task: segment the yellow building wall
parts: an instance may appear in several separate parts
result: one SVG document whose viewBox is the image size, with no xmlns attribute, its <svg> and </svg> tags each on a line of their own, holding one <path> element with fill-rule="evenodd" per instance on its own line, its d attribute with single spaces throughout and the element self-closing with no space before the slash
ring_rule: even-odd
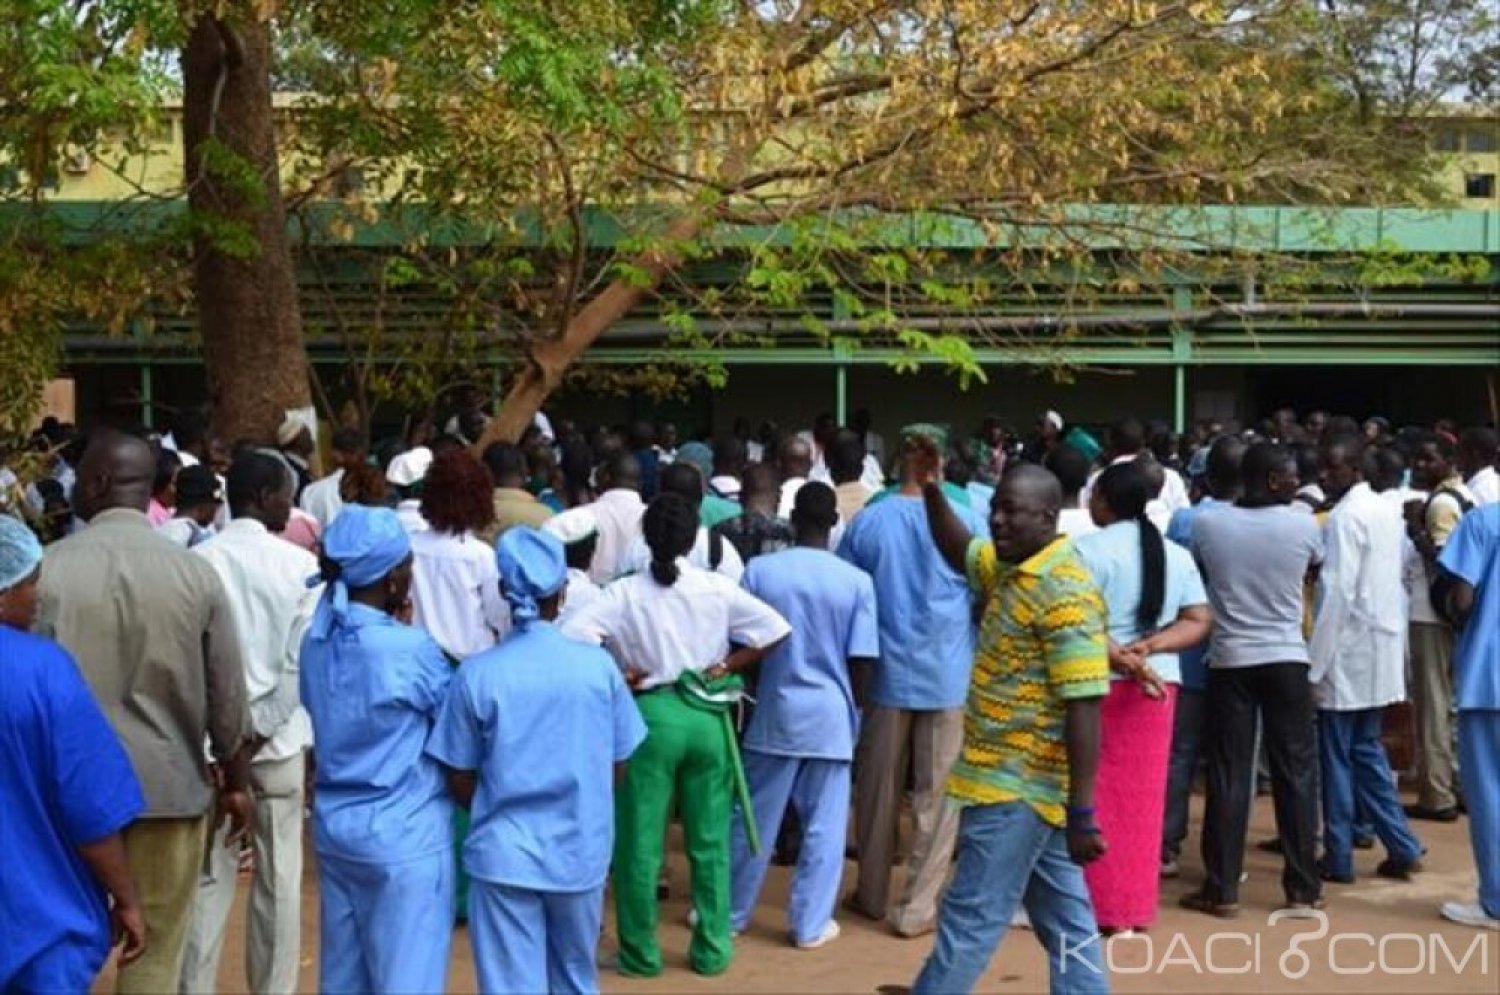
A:
<svg viewBox="0 0 1500 995">
<path fill-rule="evenodd" d="M 107 136 L 93 155 L 66 155 L 56 174 L 56 185 L 44 191 L 48 199 L 82 201 L 119 201 L 142 194 L 171 195 L 183 189 L 181 107 L 167 106 L 154 133 L 148 136 L 144 153 L 126 153 L 122 143 Z M 1438 176 L 1443 192 L 1461 207 L 1480 210 L 1500 210 L 1500 117 L 1463 105 L 1458 113 L 1436 114 L 1432 122 L 1432 149 L 1441 164 Z M 281 171 L 284 189 L 296 191 L 307 178 L 327 173 L 333 163 L 298 153 L 284 154 Z M 299 94 L 280 94 L 276 98 L 283 147 L 295 123 L 298 103 L 310 98 Z M 687 152 L 681 164 L 694 172 L 707 169 L 702 153 Z M 1466 188 L 1484 177 L 1488 177 L 1488 196 L 1466 196 Z M 708 140 L 720 138 L 721 123 L 706 121 Z M 396 193 L 392 179 L 392 189 L 383 192 L 366 188 L 364 196 L 378 198 Z M 318 199 L 335 199 L 343 191 L 331 186 Z"/>
</svg>

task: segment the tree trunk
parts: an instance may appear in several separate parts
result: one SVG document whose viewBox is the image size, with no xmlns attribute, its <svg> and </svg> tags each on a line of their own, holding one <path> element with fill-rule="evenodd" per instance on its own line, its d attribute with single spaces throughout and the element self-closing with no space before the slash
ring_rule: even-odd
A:
<svg viewBox="0 0 1500 995">
<path fill-rule="evenodd" d="M 513 379 L 500 409 L 475 447 L 479 452 L 495 441 L 517 441 L 551 392 L 559 386 L 566 371 L 615 323 L 626 316 L 679 262 L 678 254 L 669 249 L 646 252 L 633 262 L 647 277 L 639 281 L 615 280 L 574 315 L 560 338 L 540 342 L 532 347 L 523 365 Z M 694 210 L 679 217 L 669 224 L 663 236 L 668 246 L 692 238 L 701 230 L 705 218 Z"/>
<path fill-rule="evenodd" d="M 271 440 L 286 411 L 311 405 L 309 372 L 280 186 L 270 79 L 272 52 L 271 23 L 256 16 L 247 2 L 229 6 L 243 16 L 202 15 L 193 26 L 183 55 L 185 172 L 194 227 L 194 272 L 200 331 L 215 430 L 226 439 Z"/>
</svg>

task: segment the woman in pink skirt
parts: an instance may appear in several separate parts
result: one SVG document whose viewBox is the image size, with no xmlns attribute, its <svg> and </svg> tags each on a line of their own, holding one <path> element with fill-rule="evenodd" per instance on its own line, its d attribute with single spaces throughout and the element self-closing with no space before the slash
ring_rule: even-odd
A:
<svg viewBox="0 0 1500 995">
<path fill-rule="evenodd" d="M 1100 931 L 1106 934 L 1150 927 L 1157 917 L 1163 807 L 1172 734 L 1175 697 L 1180 678 L 1177 653 L 1206 639 L 1210 626 L 1210 614 L 1201 577 L 1188 551 L 1166 541 L 1145 514 L 1146 504 L 1161 489 L 1162 467 L 1137 461 L 1114 464 L 1101 474 L 1092 490 L 1090 513 L 1101 531 L 1077 539 L 1078 553 L 1094 575 L 1108 608 L 1112 684 L 1101 710 L 1101 748 L 1096 794 L 1096 821 L 1110 847 L 1105 856 L 1085 869 Z"/>
</svg>

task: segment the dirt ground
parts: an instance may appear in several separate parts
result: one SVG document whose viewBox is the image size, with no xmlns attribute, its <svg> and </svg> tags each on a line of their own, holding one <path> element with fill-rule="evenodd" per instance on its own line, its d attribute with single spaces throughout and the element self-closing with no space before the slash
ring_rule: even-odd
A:
<svg viewBox="0 0 1500 995">
<path fill-rule="evenodd" d="M 1422 822 L 1415 827 L 1430 850 L 1425 869 L 1412 883 L 1389 882 L 1372 876 L 1382 850 L 1356 853 L 1357 884 L 1327 887 L 1327 921 L 1267 922 L 1280 900 L 1280 858 L 1250 850 L 1240 919 L 1226 922 L 1179 910 L 1176 899 L 1198 883 L 1197 839 L 1190 839 L 1181 880 L 1163 882 L 1161 917 L 1147 935 L 1110 941 L 1111 988 L 1121 993 L 1218 992 L 1478 993 L 1500 995 L 1500 936 L 1448 923 L 1436 913 L 1444 900 L 1473 901 L 1476 884 L 1466 820 L 1448 826 Z M 874 993 L 886 986 L 909 985 L 931 948 L 931 936 L 909 941 L 892 937 L 881 925 L 841 912 L 842 938 L 817 951 L 798 951 L 786 941 L 784 911 L 789 869 L 773 867 L 751 928 L 737 943 L 736 961 L 725 975 L 712 979 L 696 977 L 686 966 L 686 863 L 679 850 L 670 856 L 672 897 L 664 903 L 661 936 L 666 971 L 651 981 L 624 979 L 610 970 L 600 973 L 603 992 Z M 1010 932 L 980 983 L 979 991 L 1011 993 L 1047 991 L 1046 956 L 1030 932 Z M 244 991 L 245 883 L 242 879 L 219 977 L 222 992 Z M 316 992 L 318 947 L 317 882 L 310 860 L 305 893 L 301 991 Z M 475 992 L 476 980 L 467 933 L 461 926 L 454 934 L 449 992 Z M 1273 834 L 1270 799 L 1261 798 L 1251 827 L 1252 841 Z M 109 991 L 113 983 L 108 970 L 95 990 Z M 608 929 L 601 950 L 613 949 Z"/>
</svg>

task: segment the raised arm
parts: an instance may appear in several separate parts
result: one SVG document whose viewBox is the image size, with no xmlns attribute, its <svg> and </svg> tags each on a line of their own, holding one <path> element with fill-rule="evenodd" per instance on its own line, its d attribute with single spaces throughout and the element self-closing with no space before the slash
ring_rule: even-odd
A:
<svg viewBox="0 0 1500 995">
<path fill-rule="evenodd" d="M 938 482 L 930 481 L 924 484 L 922 492 L 931 534 L 943 558 L 954 571 L 965 575 L 968 549 L 973 537 L 951 507 Z"/>
</svg>

